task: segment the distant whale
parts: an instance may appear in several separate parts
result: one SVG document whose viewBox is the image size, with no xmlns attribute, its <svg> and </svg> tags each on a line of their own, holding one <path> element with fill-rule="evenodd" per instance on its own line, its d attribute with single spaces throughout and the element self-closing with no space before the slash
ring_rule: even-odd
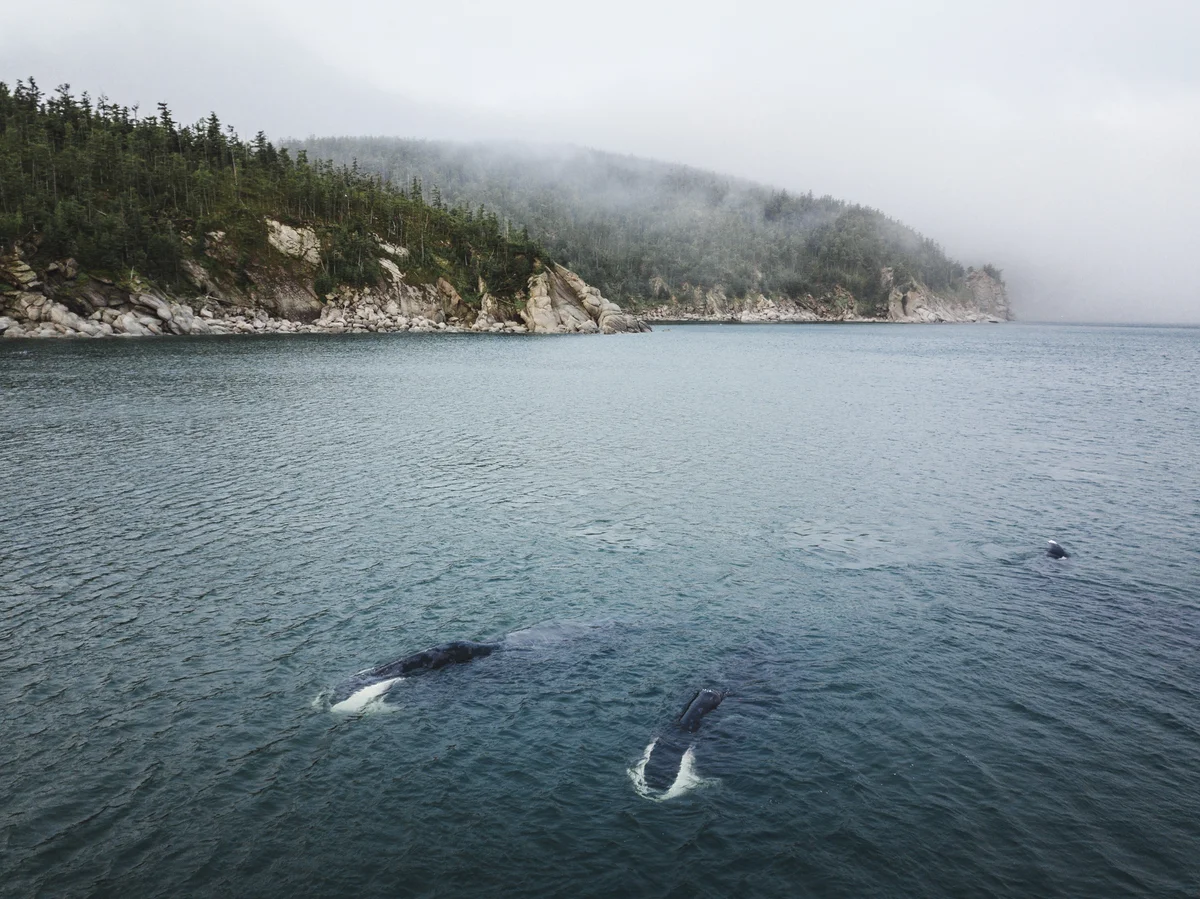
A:
<svg viewBox="0 0 1200 899">
<path fill-rule="evenodd" d="M 699 782 L 694 770 L 695 742 L 694 736 L 699 730 L 703 719 L 722 703 L 726 692 L 706 688 L 697 692 L 668 731 L 652 741 L 635 767 L 629 771 L 638 792 L 647 798 L 668 799 L 681 794 Z"/>
<path fill-rule="evenodd" d="M 1069 555 L 1063 547 L 1058 544 L 1054 539 L 1048 540 L 1049 545 L 1047 551 L 1047 555 L 1055 559 L 1060 559 L 1069 557 Z"/>
<path fill-rule="evenodd" d="M 496 643 L 479 643 L 468 641 L 455 641 L 430 648 L 377 667 L 361 671 L 335 688 L 330 699 L 330 709 L 335 712 L 350 713 L 362 711 L 369 703 L 382 696 L 399 680 L 406 677 L 487 656 L 501 647 Z"/>
</svg>

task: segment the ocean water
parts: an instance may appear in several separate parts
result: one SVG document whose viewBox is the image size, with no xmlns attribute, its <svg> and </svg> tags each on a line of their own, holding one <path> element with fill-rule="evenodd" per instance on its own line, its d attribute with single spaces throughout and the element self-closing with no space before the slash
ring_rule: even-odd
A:
<svg viewBox="0 0 1200 899">
<path fill-rule="evenodd" d="M 417 335 L 0 344 L 0 894 L 15 896 L 612 896 L 1197 896 L 1200 879 L 1200 329 L 1031 326 L 665 326 L 648 335 L 597 339 Z M 495 655 L 397 682 L 354 715 L 330 711 L 331 689 L 362 669 L 456 638 L 505 641 Z M 631 771 L 701 686 L 730 691 L 695 736 L 686 781 L 671 798 L 640 794 Z M 1043 555 L 1049 537 L 1072 553 L 1059 563 Z"/>
</svg>

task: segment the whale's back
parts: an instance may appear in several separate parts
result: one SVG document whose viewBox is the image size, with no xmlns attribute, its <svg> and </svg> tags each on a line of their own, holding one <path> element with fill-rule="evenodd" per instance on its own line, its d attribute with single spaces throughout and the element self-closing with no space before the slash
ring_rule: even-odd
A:
<svg viewBox="0 0 1200 899">
<path fill-rule="evenodd" d="M 474 659 L 489 655 L 498 648 L 497 644 L 456 641 L 430 648 L 378 667 L 371 670 L 370 676 L 380 678 L 389 678 L 409 675 L 423 671 L 437 670 L 448 665 L 468 662 Z"/>
</svg>

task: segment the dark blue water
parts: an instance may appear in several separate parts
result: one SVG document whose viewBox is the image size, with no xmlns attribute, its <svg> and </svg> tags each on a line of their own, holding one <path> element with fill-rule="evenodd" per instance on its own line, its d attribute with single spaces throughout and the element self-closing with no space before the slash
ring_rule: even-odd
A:
<svg viewBox="0 0 1200 899">
<path fill-rule="evenodd" d="M 11 896 L 357 895 L 1191 896 L 1200 890 L 1200 329 L 1002 326 L 679 326 L 636 337 L 520 339 L 453 335 L 0 344 L 0 891 Z M 399 683 L 364 715 L 331 714 L 328 690 L 358 670 L 445 641 L 516 635 L 496 655 Z M 695 736 L 695 787 L 665 802 L 639 796 L 628 771 L 701 686 L 731 691 Z M 1043 556 L 1049 536 L 1073 553 L 1060 563 Z"/>
</svg>

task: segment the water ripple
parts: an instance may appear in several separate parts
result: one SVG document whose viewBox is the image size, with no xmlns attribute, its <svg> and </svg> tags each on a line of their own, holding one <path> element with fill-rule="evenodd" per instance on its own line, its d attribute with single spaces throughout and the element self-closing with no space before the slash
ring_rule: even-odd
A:
<svg viewBox="0 0 1200 899">
<path fill-rule="evenodd" d="M 1194 895 L 1200 888 L 1200 501 L 1193 376 L 1200 367 L 1200 332 L 1188 329 L 785 327 L 669 329 L 632 340 L 552 341 L 344 338 L 0 346 L 0 462 L 8 488 L 0 520 L 0 793 L 3 895 L 438 895 L 460 891 L 549 895 Z M 350 673 L 448 639 L 508 637 L 506 652 L 412 681 L 389 697 L 392 714 L 339 718 L 312 700 Z M 701 684 L 730 689 L 695 754 L 698 775 L 718 785 L 657 804 L 639 800 L 625 772 Z M 1049 536 L 1073 552 L 1063 564 L 1042 555 Z"/>
</svg>

